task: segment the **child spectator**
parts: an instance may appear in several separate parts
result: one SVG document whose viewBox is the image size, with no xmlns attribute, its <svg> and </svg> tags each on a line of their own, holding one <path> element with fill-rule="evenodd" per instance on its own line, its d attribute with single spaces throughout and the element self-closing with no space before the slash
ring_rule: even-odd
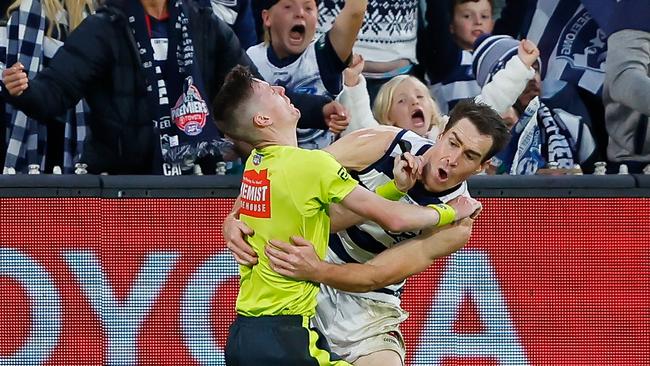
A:
<svg viewBox="0 0 650 366">
<path fill-rule="evenodd" d="M 361 128 L 372 127 L 378 124 L 390 125 L 411 130 L 422 136 L 436 141 L 440 132 L 444 130 L 447 117 L 440 114 L 438 106 L 429 94 L 426 86 L 415 77 L 404 75 L 396 76 L 382 87 L 375 101 L 372 113 L 369 108 L 368 94 L 365 88 L 365 79 L 361 74 L 363 59 L 356 54 L 353 63 L 345 72 L 345 87 L 339 98 L 342 104 L 352 111 L 350 125 L 344 133 L 348 133 Z M 535 73 L 531 66 L 536 62 L 539 53 L 536 47 L 532 42 L 524 40 L 516 43 L 514 51 L 519 57 L 513 57 L 505 63 L 504 69 L 497 72 L 492 81 L 486 84 L 479 95 L 474 99 L 488 105 L 501 114 L 505 113 L 514 102 L 524 89 L 528 81 L 533 77 Z"/>
<path fill-rule="evenodd" d="M 315 0 L 269 0 L 264 2 L 261 16 L 266 30 L 264 42 L 248 49 L 247 53 L 265 80 L 293 91 L 330 96 L 336 96 L 342 90 L 342 73 L 348 63 L 357 34 L 362 24 L 368 0 L 348 1 L 336 20 L 332 29 L 314 41 L 317 17 L 317 4 Z M 331 143 L 334 136 L 329 131 L 297 129 L 299 147 L 315 149 L 323 148 Z"/>
<path fill-rule="evenodd" d="M 531 79 L 513 106 L 517 121 L 512 128 L 512 139 L 508 146 L 493 158 L 496 173 L 517 174 L 535 174 L 538 169 L 545 167 L 548 162 L 557 162 L 560 168 L 573 168 L 576 162 L 584 166 L 596 157 L 596 144 L 592 134 L 587 111 L 572 87 L 566 83 L 546 94 L 540 102 L 542 87 L 540 75 L 541 60 L 537 60 L 533 65 L 535 77 Z M 477 40 L 474 57 L 473 68 L 478 84 L 484 87 L 494 76 L 516 53 L 519 42 L 508 36 L 484 36 Z"/>
<path fill-rule="evenodd" d="M 436 99 L 440 101 L 443 112 L 450 110 L 460 99 L 473 98 L 481 93 L 481 87 L 476 83 L 472 68 L 473 57 L 472 52 L 474 43 L 480 35 L 492 32 L 494 26 L 493 15 L 493 0 L 452 0 L 450 1 L 428 1 L 427 12 L 427 28 L 425 33 L 421 33 L 420 46 L 421 50 L 429 50 L 421 53 L 421 61 L 432 85 L 432 93 Z M 444 17 L 447 13 L 451 17 Z"/>
<path fill-rule="evenodd" d="M 18 172 L 26 173 L 30 164 L 40 165 L 40 171 L 51 172 L 55 165 L 62 166 L 65 173 L 73 173 L 74 164 L 83 151 L 83 144 L 86 137 L 89 108 L 82 100 L 76 106 L 57 116 L 51 116 L 41 119 L 30 118 L 20 110 L 9 104 L 5 104 L 5 112 L 2 117 L 8 133 L 8 143 L 6 151 L 6 157 L 3 161 L 4 169 L 11 168 Z M 8 66 L 18 62 L 26 66 L 27 77 L 33 77 L 44 68 L 66 39 L 67 35 L 75 29 L 87 15 L 94 11 L 95 5 L 92 0 L 80 1 L 40 0 L 16 0 L 9 6 L 8 11 L 6 54 L 3 60 Z"/>
</svg>

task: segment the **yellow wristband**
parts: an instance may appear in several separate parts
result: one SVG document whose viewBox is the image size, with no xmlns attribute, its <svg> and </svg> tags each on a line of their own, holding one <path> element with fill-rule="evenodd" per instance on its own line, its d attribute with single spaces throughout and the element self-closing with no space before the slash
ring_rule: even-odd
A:
<svg viewBox="0 0 650 366">
<path fill-rule="evenodd" d="M 397 188 L 394 180 L 390 180 L 390 181 L 384 184 L 377 187 L 375 191 L 378 195 L 392 201 L 398 201 L 407 194 L 401 191 Z"/>
<path fill-rule="evenodd" d="M 447 204 L 431 204 L 427 206 L 437 211 L 439 215 L 439 223 L 435 226 L 439 227 L 444 226 L 453 222 L 454 222 L 456 216 L 456 212 L 454 208 Z"/>
</svg>

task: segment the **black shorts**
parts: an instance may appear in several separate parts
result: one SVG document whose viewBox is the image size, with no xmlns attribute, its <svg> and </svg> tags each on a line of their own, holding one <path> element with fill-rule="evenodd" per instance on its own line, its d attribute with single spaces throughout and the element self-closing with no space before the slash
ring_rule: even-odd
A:
<svg viewBox="0 0 650 366">
<path fill-rule="evenodd" d="M 351 365 L 330 352 L 325 338 L 316 330 L 309 327 L 309 319 L 302 316 L 273 316 L 251 317 L 238 316 L 230 327 L 225 353 L 226 365 L 231 366 L 327 366 L 348 366 Z"/>
</svg>

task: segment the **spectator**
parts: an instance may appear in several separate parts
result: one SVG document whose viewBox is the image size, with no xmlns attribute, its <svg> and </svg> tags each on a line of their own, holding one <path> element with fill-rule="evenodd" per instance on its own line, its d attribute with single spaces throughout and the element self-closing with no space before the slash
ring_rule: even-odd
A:
<svg viewBox="0 0 650 366">
<path fill-rule="evenodd" d="M 560 168 L 573 168 L 576 163 L 584 164 L 593 161 L 596 154 L 596 144 L 592 134 L 587 112 L 571 85 L 563 84 L 563 88 L 548 95 L 541 101 L 542 87 L 540 75 L 541 60 L 537 60 L 533 65 L 535 77 L 531 79 L 513 106 L 517 120 L 511 130 L 513 136 L 508 146 L 493 158 L 493 172 L 511 174 L 535 174 L 538 169 L 545 167 L 548 162 L 557 162 Z M 482 86 L 486 85 L 493 77 L 516 53 L 519 42 L 508 36 L 484 36 L 477 40 L 473 67 L 477 82 Z"/>
<path fill-rule="evenodd" d="M 516 36 L 515 30 L 519 29 L 518 34 L 527 38 L 539 45 L 542 63 L 541 76 L 543 81 L 560 80 L 571 85 L 581 102 L 587 109 L 599 150 L 597 154 L 604 157 L 608 136 L 605 125 L 602 91 L 605 74 L 605 61 L 607 53 L 607 33 L 602 26 L 612 18 L 612 8 L 621 6 L 625 7 L 631 4 L 639 4 L 640 10 L 636 12 L 629 11 L 625 17 L 630 18 L 638 17 L 642 22 L 648 23 L 646 14 L 649 6 L 647 0 L 619 1 L 585 0 L 528 0 L 508 2 L 499 22 L 508 26 L 495 28 L 495 32 L 500 31 L 511 31 L 510 35 Z"/>
<path fill-rule="evenodd" d="M 273 83 L 294 91 L 321 95 L 336 96 L 342 90 L 342 74 L 351 56 L 353 46 L 362 23 L 368 0 L 349 1 L 338 16 L 332 29 L 320 36 L 318 40 L 314 40 L 317 17 L 317 5 L 315 0 L 268 0 L 263 3 L 261 15 L 265 29 L 265 41 L 248 49 L 247 53 L 265 79 Z M 333 141 L 334 135 L 322 130 L 310 130 L 298 129 L 298 143 L 301 148 L 316 149 L 325 147 Z"/>
<path fill-rule="evenodd" d="M 88 17 L 70 37 L 45 69 L 29 82 L 20 62 L 3 72 L 3 81 L 8 90 L 4 92 L 9 101 L 36 119 L 59 114 L 85 96 L 94 114 L 82 158 L 91 173 L 107 172 L 113 174 L 161 174 L 170 175 L 191 174 L 195 163 L 204 164 L 203 172 L 214 173 L 216 159 L 220 159 L 222 149 L 229 147 L 210 120 L 207 104 L 217 93 L 227 72 L 237 64 L 252 65 L 231 29 L 212 12 L 208 5 L 194 1 L 138 1 L 110 0 L 96 14 Z M 303 105 L 303 120 L 322 126 L 322 114 L 329 116 L 333 111 L 331 103 L 323 107 L 328 100 L 311 96 L 295 100 Z"/>
<path fill-rule="evenodd" d="M 583 0 L 583 4 L 598 23 L 603 32 L 609 36 L 607 43 L 608 50 L 603 89 L 603 101 L 605 105 L 605 119 L 608 136 L 607 156 L 609 161 L 615 163 L 608 165 L 616 170 L 618 164 L 627 163 L 629 172 L 636 173 L 650 171 L 647 165 L 650 161 L 650 136 L 647 132 L 650 115 L 650 22 L 648 22 L 647 11 L 650 7 L 650 0 L 621 1 L 605 3 L 593 0 Z"/>
<path fill-rule="evenodd" d="M 608 51 L 603 99 L 605 104 L 605 114 L 607 129 L 609 133 L 609 142 L 607 150 L 608 159 L 617 163 L 626 163 L 631 173 L 640 173 L 646 165 L 650 163 L 650 134 L 648 130 L 650 119 L 650 30 L 623 29 L 612 34 L 608 41 Z"/>
<path fill-rule="evenodd" d="M 218 17 L 231 26 L 231 27 L 237 36 L 242 47 L 246 49 L 258 43 L 258 39 L 256 33 L 251 31 L 255 26 L 251 4 L 251 0 L 211 0 L 212 9 Z"/>
<path fill-rule="evenodd" d="M 480 94 L 482 88 L 476 83 L 472 68 L 473 56 L 472 52 L 474 43 L 481 34 L 491 33 L 494 26 L 492 0 L 452 0 L 448 1 L 427 1 L 427 25 L 424 33 L 420 34 L 420 50 L 428 50 L 420 53 L 422 63 L 432 85 L 432 94 L 440 102 L 443 113 L 449 111 L 461 99 L 472 98 Z"/>
<path fill-rule="evenodd" d="M 439 132 L 444 130 L 447 117 L 441 115 L 436 103 L 430 96 L 426 86 L 415 77 L 404 75 L 397 76 L 382 86 L 374 104 L 374 118 L 369 109 L 368 95 L 365 86 L 365 80 L 361 74 L 363 60 L 359 55 L 355 55 L 354 63 L 345 72 L 345 88 L 340 97 L 341 103 L 353 112 L 346 134 L 360 128 L 371 127 L 377 124 L 391 125 L 414 131 L 419 135 L 434 140 L 438 139 Z M 539 51 L 531 41 L 520 41 L 516 50 L 519 57 L 513 57 L 506 64 L 503 70 L 499 70 L 491 81 L 483 87 L 481 94 L 474 99 L 489 105 L 500 114 L 505 114 L 524 89 L 527 83 L 535 74 L 532 66 L 536 61 L 539 55 Z"/>
<path fill-rule="evenodd" d="M 408 74 L 413 71 L 413 66 L 417 63 L 416 52 L 416 45 L 418 25 L 418 13 L 420 0 L 369 0 L 365 19 L 354 48 L 354 52 L 363 56 L 367 62 L 364 70 L 371 101 L 373 101 L 380 87 L 394 76 Z M 341 0 L 330 0 L 319 3 L 319 33 L 324 33 L 330 28 L 340 12 L 349 1 Z"/>
<path fill-rule="evenodd" d="M 29 164 L 40 165 L 40 171 L 51 172 L 54 166 L 62 166 L 65 173 L 73 173 L 75 163 L 83 151 L 83 144 L 86 137 L 89 107 L 81 100 L 72 108 L 57 115 L 53 114 L 36 119 L 28 117 L 24 112 L 9 104 L 5 106 L 5 113 L 1 118 L 8 133 L 8 143 L 3 163 L 4 169 L 12 168 L 17 172 L 27 173 Z M 49 64 L 51 58 L 61 46 L 69 33 L 79 26 L 84 17 L 94 11 L 95 5 L 93 0 L 69 2 L 57 0 L 16 0 L 9 6 L 8 11 L 6 54 L 2 59 L 9 65 L 19 62 L 28 66 L 27 73 L 29 77 L 33 77 Z"/>
</svg>

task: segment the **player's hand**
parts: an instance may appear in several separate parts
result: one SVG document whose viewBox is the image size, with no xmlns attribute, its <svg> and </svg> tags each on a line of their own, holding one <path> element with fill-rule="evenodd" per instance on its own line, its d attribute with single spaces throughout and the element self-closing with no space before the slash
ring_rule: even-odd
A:
<svg viewBox="0 0 650 366">
<path fill-rule="evenodd" d="M 20 96 L 28 87 L 28 79 L 27 75 L 24 71 L 24 66 L 18 62 L 10 67 L 5 69 L 2 73 L 3 82 L 8 92 L 11 96 Z"/>
<path fill-rule="evenodd" d="M 323 106 L 323 113 L 326 125 L 328 126 L 330 131 L 336 134 L 338 134 L 345 130 L 349 124 L 349 119 L 347 111 L 343 105 L 336 101 L 333 101 Z"/>
<path fill-rule="evenodd" d="M 472 198 L 464 196 L 460 196 L 446 203 L 455 208 L 456 214 L 455 221 L 459 221 L 463 219 L 468 217 L 472 218 L 476 218 L 479 214 L 482 209 L 482 206 L 480 202 Z"/>
<path fill-rule="evenodd" d="M 270 240 L 269 244 L 265 248 L 265 252 L 268 257 L 271 268 L 279 274 L 299 280 L 306 280 L 310 281 L 314 279 L 320 268 L 322 262 L 316 253 L 312 243 L 301 237 L 294 236 L 290 238 L 292 244 L 287 243 L 277 240 Z"/>
<path fill-rule="evenodd" d="M 406 192 L 412 188 L 421 174 L 423 165 L 421 157 L 412 155 L 409 151 L 395 157 L 393 172 L 395 185 L 401 192 Z"/>
<path fill-rule="evenodd" d="M 233 255 L 238 264 L 250 267 L 258 263 L 257 256 L 253 249 L 246 240 L 246 236 L 252 236 L 255 232 L 244 223 L 236 218 L 231 214 L 227 216 L 227 217 L 223 224 L 223 233 L 227 248 Z"/>
<path fill-rule="evenodd" d="M 441 247 L 440 247 L 443 251 L 438 253 L 438 256 L 445 256 L 453 253 L 463 248 L 469 240 L 471 235 L 474 221 L 472 218 L 465 218 L 450 225 L 445 226 L 441 228 L 435 233 L 436 243 L 440 243 Z"/>
<path fill-rule="evenodd" d="M 352 58 L 351 64 L 343 71 L 344 79 L 344 84 L 349 87 L 353 87 L 358 85 L 361 73 L 362 73 L 365 63 L 364 59 L 363 59 L 362 55 L 358 54 L 354 54 Z"/>
<path fill-rule="evenodd" d="M 536 45 L 531 41 L 523 38 L 520 42 L 518 49 L 518 55 L 522 62 L 530 68 L 532 67 L 534 63 L 539 59 L 540 52 Z"/>
</svg>

